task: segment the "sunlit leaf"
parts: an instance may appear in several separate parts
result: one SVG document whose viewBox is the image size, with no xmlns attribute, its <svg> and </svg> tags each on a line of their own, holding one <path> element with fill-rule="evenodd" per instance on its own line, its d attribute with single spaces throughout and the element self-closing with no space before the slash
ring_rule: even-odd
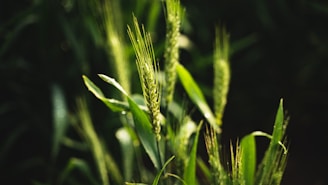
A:
<svg viewBox="0 0 328 185">
<path fill-rule="evenodd" d="M 191 100 L 193 101 L 206 119 L 214 129 L 218 132 L 220 132 L 220 129 L 218 124 L 217 123 L 214 115 L 207 103 L 205 98 L 202 92 L 197 84 L 194 80 L 190 73 L 181 64 L 177 64 L 177 72 L 180 80 L 183 86 Z"/>
<path fill-rule="evenodd" d="M 161 160 L 159 156 L 159 153 L 157 147 L 155 136 L 153 132 L 151 124 L 148 117 L 144 111 L 144 110 L 140 108 L 138 104 L 129 96 L 128 95 L 120 84 L 114 79 L 102 74 L 99 74 L 99 77 L 103 79 L 106 82 L 112 85 L 125 95 L 128 99 L 129 109 L 132 113 L 135 124 L 135 128 L 138 136 L 146 152 L 149 156 L 154 165 L 157 169 L 160 169 Z M 107 100 L 104 96 L 101 90 L 91 81 L 85 76 L 83 76 L 85 83 L 88 88 L 97 98 L 101 100 L 105 103 L 104 100 L 105 99 Z M 118 110 L 116 104 L 115 106 L 115 110 Z M 110 104 L 111 107 L 114 104 Z"/>
<path fill-rule="evenodd" d="M 98 75 L 101 79 L 117 88 L 120 92 L 127 96 L 129 95 L 127 93 L 120 84 L 113 78 L 111 78 L 103 74 L 98 74 Z"/>
<path fill-rule="evenodd" d="M 100 100 L 108 107 L 113 111 L 116 112 L 120 112 L 126 110 L 128 107 L 126 103 L 124 102 L 119 101 L 115 99 L 107 99 L 104 95 L 103 93 L 90 79 L 84 75 L 82 76 L 85 84 L 89 91 L 91 92 Z"/>
</svg>

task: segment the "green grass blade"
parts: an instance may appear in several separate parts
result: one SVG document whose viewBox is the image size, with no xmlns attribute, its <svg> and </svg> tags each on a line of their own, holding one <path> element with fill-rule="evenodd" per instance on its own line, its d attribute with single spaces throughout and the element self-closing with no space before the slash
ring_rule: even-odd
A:
<svg viewBox="0 0 328 185">
<path fill-rule="evenodd" d="M 164 170 L 169 163 L 173 160 L 175 156 L 173 156 L 167 160 L 160 171 L 158 172 L 152 184 L 153 185 L 157 185 L 163 172 L 164 172 Z"/>
<path fill-rule="evenodd" d="M 281 141 L 284 134 L 284 128 L 283 130 L 284 124 L 283 126 L 284 122 L 283 105 L 283 101 L 281 98 L 278 110 L 276 115 L 274 127 L 273 133 L 272 135 L 273 137 L 270 143 L 270 147 L 273 147 L 273 145 L 278 145 L 280 141 Z"/>
<path fill-rule="evenodd" d="M 97 166 L 100 178 L 101 178 L 102 182 L 103 185 L 107 185 L 111 184 L 109 182 L 108 171 L 106 167 L 105 151 L 100 139 L 95 130 L 93 126 L 93 125 L 89 111 L 87 107 L 87 103 L 86 103 L 85 99 L 78 99 L 77 103 L 78 109 L 78 115 L 81 122 L 81 126 L 84 132 L 86 141 L 87 141 L 90 147 L 90 149 L 93 154 L 94 160 Z"/>
<path fill-rule="evenodd" d="M 242 153 L 241 162 L 241 173 L 243 176 L 245 181 L 245 185 L 253 185 L 254 183 L 254 178 L 256 166 L 256 147 L 255 136 L 251 134 L 248 135 L 242 138 L 240 145 Z"/>
<path fill-rule="evenodd" d="M 211 179 L 211 171 L 207 163 L 205 162 L 204 161 L 199 155 L 197 159 L 197 164 L 202 174 L 204 174 L 205 178 L 209 180 Z"/>
<path fill-rule="evenodd" d="M 93 96 L 95 96 L 100 100 L 109 108 L 113 111 L 115 112 L 119 112 L 124 111 L 127 109 L 128 109 L 128 105 L 126 103 L 113 99 L 107 99 L 104 95 L 103 93 L 90 79 L 84 75 L 82 76 L 85 84 L 89 91 L 95 95 Z"/>
<path fill-rule="evenodd" d="M 281 141 L 283 139 L 285 128 L 285 123 L 283 111 L 283 100 L 281 99 L 276 115 L 275 122 L 271 139 L 269 146 L 265 153 L 265 155 L 261 163 L 258 171 L 256 177 L 256 184 L 269 184 L 276 185 L 280 184 L 281 178 L 286 165 L 287 151 L 286 147 L 284 145 Z"/>
<path fill-rule="evenodd" d="M 114 79 L 102 74 L 99 74 L 99 77 L 106 82 L 112 85 L 116 88 L 127 97 L 130 110 L 133 115 L 133 117 L 135 124 L 135 128 L 141 142 L 146 152 L 150 158 L 156 168 L 159 170 L 161 165 L 161 160 L 159 156 L 159 152 L 157 148 L 155 136 L 153 132 L 151 124 L 148 117 L 144 111 L 140 108 L 138 104 L 136 104 L 134 100 L 130 97 L 128 95 L 120 84 Z M 96 97 L 104 102 L 104 96 L 101 90 L 91 81 L 85 76 L 83 76 L 84 81 L 88 88 Z"/>
<path fill-rule="evenodd" d="M 112 107 L 112 111 L 114 108 L 114 111 L 128 111 L 130 110 L 129 105 L 128 103 L 116 100 L 117 99 L 105 99 L 107 98 L 101 100 L 108 106 Z M 103 74 L 98 74 L 98 75 L 102 80 L 118 89 L 124 96 L 128 96 L 128 94 L 120 84 L 113 78 L 107 76 Z M 140 104 L 137 103 L 142 110 L 144 111 L 148 111 L 148 109 L 145 105 L 140 103 Z M 135 102 L 139 102 L 136 100 L 140 100 L 137 95 L 131 97 L 134 101 Z M 143 98 L 142 99 L 143 101 Z"/>
<path fill-rule="evenodd" d="M 133 114 L 133 118 L 135 123 L 135 128 L 141 142 L 146 152 L 150 158 L 156 168 L 159 170 L 161 165 L 161 160 L 159 156 L 159 152 L 157 148 L 155 135 L 153 132 L 151 124 L 148 117 L 145 112 L 141 110 L 137 104 L 129 97 L 128 98 L 128 102 L 130 106 L 131 113 Z"/>
<path fill-rule="evenodd" d="M 177 72 L 180 80 L 183 86 L 191 100 L 195 103 L 198 108 L 209 123 L 217 132 L 221 132 L 221 131 L 218 124 L 217 123 L 214 115 L 207 103 L 205 98 L 202 92 L 197 84 L 194 80 L 193 78 L 186 68 L 184 68 L 181 64 L 177 64 Z"/>
<path fill-rule="evenodd" d="M 187 164 L 184 173 L 184 179 L 186 183 L 186 184 L 191 185 L 195 185 L 197 184 L 196 179 L 196 170 L 197 154 L 197 150 L 198 144 L 199 134 L 202 124 L 202 122 L 201 122 L 198 127 L 197 130 L 190 154 L 188 163 Z"/>
<path fill-rule="evenodd" d="M 115 87 L 127 97 L 131 113 L 132 113 L 135 124 L 135 128 L 141 142 L 146 152 L 149 156 L 153 163 L 155 167 L 159 170 L 161 165 L 161 161 L 158 149 L 155 137 L 156 138 L 152 128 L 152 126 L 148 117 L 144 111 L 140 107 L 124 90 L 122 86 L 114 79 L 102 74 L 98 74 L 100 75 L 98 76 L 106 82 L 114 86 Z"/>
<path fill-rule="evenodd" d="M 104 81 L 112 85 L 117 88 L 120 92 L 127 96 L 128 95 L 127 93 L 119 83 L 113 78 L 111 78 L 103 74 L 98 74 L 99 77 Z"/>
<path fill-rule="evenodd" d="M 82 75 L 82 77 L 86 86 L 90 92 L 91 91 L 98 99 L 104 98 L 105 97 L 102 91 L 87 77 L 88 76 Z"/>
</svg>

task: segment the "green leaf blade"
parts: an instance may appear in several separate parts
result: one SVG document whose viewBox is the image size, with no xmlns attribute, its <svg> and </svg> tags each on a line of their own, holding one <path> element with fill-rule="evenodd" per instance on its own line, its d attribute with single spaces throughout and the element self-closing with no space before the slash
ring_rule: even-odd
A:
<svg viewBox="0 0 328 185">
<path fill-rule="evenodd" d="M 281 98 L 280 102 L 279 107 L 277 111 L 275 120 L 273 133 L 272 135 L 272 139 L 270 145 L 276 145 L 281 141 L 284 134 L 284 128 L 283 130 L 284 124 L 283 126 L 284 122 L 283 105 L 283 101 Z"/>
<path fill-rule="evenodd" d="M 90 91 L 99 99 L 105 98 L 105 97 L 102 91 L 87 77 L 88 76 L 82 75 L 83 80 L 85 84 L 89 91 Z"/>
<path fill-rule="evenodd" d="M 157 185 L 159 182 L 161 176 L 164 171 L 164 170 L 169 163 L 173 160 L 175 156 L 173 156 L 169 158 L 165 163 L 162 168 L 157 174 L 152 184 L 153 185 Z"/>
<path fill-rule="evenodd" d="M 155 166 L 155 168 L 159 170 L 161 165 L 161 160 L 159 156 L 159 152 L 157 148 L 155 135 L 153 132 L 151 124 L 147 116 L 144 111 L 142 111 L 136 103 L 129 97 L 128 98 L 128 102 L 130 106 L 131 113 L 133 114 L 133 118 L 135 123 L 135 128 L 141 142 L 146 152 Z"/>
<path fill-rule="evenodd" d="M 198 108 L 209 123 L 217 132 L 221 132 L 219 126 L 221 126 L 217 123 L 214 115 L 207 103 L 205 98 L 202 92 L 197 84 L 191 75 L 186 68 L 184 68 L 181 64 L 177 64 L 177 72 L 180 80 L 183 86 L 191 100 L 195 103 Z"/>
<path fill-rule="evenodd" d="M 254 178 L 256 167 L 256 147 L 255 136 L 252 134 L 250 134 L 242 138 L 240 145 L 241 147 L 242 155 L 241 159 L 242 173 L 245 181 L 245 185 L 253 185 L 254 183 Z"/>
<path fill-rule="evenodd" d="M 87 88 L 94 96 L 100 100 L 109 108 L 113 111 L 116 112 L 120 112 L 125 110 L 128 108 L 126 104 L 125 103 L 114 99 L 110 99 L 106 98 L 102 91 L 100 90 L 98 86 L 93 83 L 89 78 L 84 75 L 82 76 L 85 84 Z"/>
<path fill-rule="evenodd" d="M 120 84 L 114 79 L 102 74 L 98 74 L 100 78 L 111 85 L 112 85 L 127 97 L 128 102 L 128 106 L 123 103 L 118 103 L 119 101 L 111 99 L 107 99 L 102 92 L 93 82 L 83 75 L 84 81 L 87 87 L 95 96 L 106 104 L 110 108 L 114 111 L 121 111 L 129 109 L 132 113 L 135 124 L 135 128 L 141 142 L 146 152 L 150 158 L 156 168 L 159 170 L 161 165 L 161 160 L 159 156 L 159 152 L 157 148 L 155 135 L 153 132 L 151 124 L 146 114 L 132 98 L 128 96 L 128 95 Z M 126 109 L 122 108 L 126 106 Z"/>
<path fill-rule="evenodd" d="M 199 134 L 202 124 L 202 122 L 201 122 L 198 127 L 197 130 L 190 154 L 188 162 L 185 169 L 184 175 L 184 179 L 186 183 L 186 184 L 191 185 L 196 185 L 196 170 L 197 154 L 197 150 L 198 144 Z"/>
<path fill-rule="evenodd" d="M 287 150 L 284 144 L 281 140 L 283 139 L 285 130 L 286 123 L 284 119 L 283 101 L 281 98 L 279 105 L 276 115 L 273 132 L 270 138 L 271 140 L 268 148 L 265 153 L 264 157 L 257 172 L 256 179 L 256 184 L 279 184 L 282 178 L 283 173 L 286 165 L 287 155 Z"/>
</svg>

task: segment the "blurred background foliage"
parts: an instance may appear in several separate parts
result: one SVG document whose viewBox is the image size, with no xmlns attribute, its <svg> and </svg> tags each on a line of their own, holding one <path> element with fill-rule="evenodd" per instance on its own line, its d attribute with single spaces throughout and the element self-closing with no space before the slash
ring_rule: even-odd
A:
<svg viewBox="0 0 328 185">
<path fill-rule="evenodd" d="M 231 36 L 231 60 L 232 78 L 223 127 L 223 139 L 226 144 L 255 130 L 271 131 L 275 112 L 280 98 L 284 98 L 285 108 L 290 116 L 290 122 L 287 132 L 290 143 L 290 155 L 282 184 L 327 184 L 326 168 L 328 164 L 326 147 L 328 138 L 325 127 L 328 122 L 328 87 L 328 2 L 316 0 L 274 1 L 252 0 L 220 0 L 192 1 L 182 0 L 182 4 L 185 8 L 185 16 L 182 23 L 182 32 L 191 42 L 190 47 L 181 49 L 181 62 L 188 68 L 202 88 L 210 103 L 212 100 L 212 56 L 215 24 L 225 25 Z M 92 156 L 83 143 L 80 137 L 72 127 L 62 128 L 62 132 L 57 131 L 56 123 L 74 122 L 76 111 L 76 100 L 79 96 L 87 99 L 90 114 L 97 132 L 102 136 L 115 159 L 120 160 L 120 152 L 116 145 L 115 132 L 120 126 L 119 115 L 113 113 L 88 92 L 81 77 L 84 73 L 91 78 L 106 90 L 106 97 L 118 97 L 117 93 L 96 77 L 99 72 L 115 77 L 115 71 L 104 42 L 104 35 L 99 29 L 99 20 L 90 2 L 74 0 L 32 0 L 10 1 L 0 1 L 0 76 L 1 82 L 0 93 L 0 184 L 27 184 L 39 182 L 56 185 L 65 170 L 69 160 L 73 157 L 92 161 Z M 123 40 L 129 45 L 126 32 L 126 25 L 131 23 L 132 11 L 152 34 L 157 58 L 161 60 L 164 46 L 165 32 L 163 10 L 158 0 L 121 0 L 120 5 L 123 12 L 122 22 L 116 24 L 122 31 Z M 141 92 L 131 49 L 127 54 L 131 67 L 133 92 Z M 69 148 L 71 140 L 66 140 L 56 147 L 55 139 L 66 135 L 76 140 L 75 149 Z M 85 166 L 83 162 L 75 160 L 81 166 Z M 91 165 L 91 171 L 96 168 Z"/>
</svg>

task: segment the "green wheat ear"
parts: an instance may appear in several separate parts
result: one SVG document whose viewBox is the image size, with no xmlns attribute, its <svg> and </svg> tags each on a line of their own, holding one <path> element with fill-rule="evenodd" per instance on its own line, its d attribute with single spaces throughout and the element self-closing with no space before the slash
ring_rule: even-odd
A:
<svg viewBox="0 0 328 185">
<path fill-rule="evenodd" d="M 210 178 L 211 184 L 225 185 L 230 183 L 226 183 L 229 181 L 227 172 L 226 172 L 224 167 L 221 163 L 221 159 L 220 152 L 221 152 L 220 148 L 220 144 L 218 140 L 217 133 L 214 129 L 213 127 L 206 127 L 205 134 L 205 143 L 207 152 L 209 157 L 208 161 L 210 165 L 211 175 L 211 180 Z"/>
<path fill-rule="evenodd" d="M 176 79 L 176 67 L 179 61 L 179 44 L 178 42 L 180 34 L 181 13 L 180 8 L 180 1 L 178 0 L 166 0 L 166 13 L 166 41 L 164 57 L 165 59 L 165 90 L 164 88 L 165 96 L 165 102 L 164 102 L 167 107 L 170 102 L 171 102 L 173 98 L 174 90 Z"/>
<path fill-rule="evenodd" d="M 217 123 L 222 126 L 222 119 L 225 107 L 227 100 L 228 91 L 229 91 L 230 76 L 229 53 L 229 36 L 226 31 L 225 29 L 216 27 L 216 35 L 214 55 L 214 87 L 213 91 L 214 103 L 214 110 L 216 118 Z"/>
<path fill-rule="evenodd" d="M 128 25 L 128 34 L 136 54 L 136 62 L 143 93 L 144 98 L 147 106 L 150 112 L 151 121 L 154 132 L 156 135 L 157 140 L 160 140 L 160 133 L 161 129 L 160 120 L 160 90 L 158 80 L 156 77 L 157 71 L 158 73 L 158 68 L 156 64 L 155 56 L 152 44 L 151 37 L 149 33 L 145 32 L 144 26 L 142 24 L 142 33 L 141 31 L 136 17 L 133 16 L 134 29 L 135 33 L 134 34 Z"/>
</svg>

